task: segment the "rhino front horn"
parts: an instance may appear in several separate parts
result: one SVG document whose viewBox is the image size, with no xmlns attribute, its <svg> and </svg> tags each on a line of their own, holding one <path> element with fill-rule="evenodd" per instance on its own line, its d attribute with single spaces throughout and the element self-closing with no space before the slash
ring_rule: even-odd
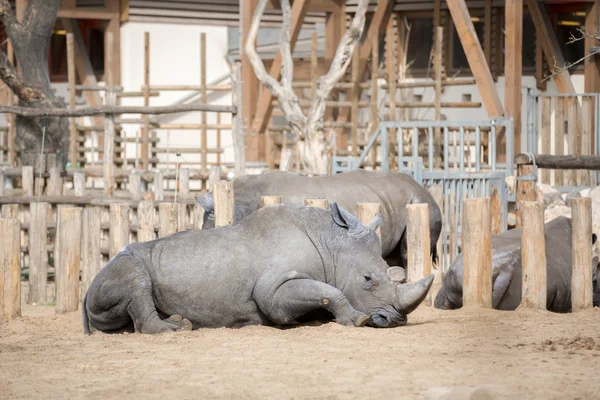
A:
<svg viewBox="0 0 600 400">
<path fill-rule="evenodd" d="M 425 298 L 432 285 L 434 279 L 434 275 L 433 273 L 428 276 L 414 283 L 399 284 L 396 289 L 397 294 L 398 310 L 406 314 L 408 314 L 415 310 Z"/>
</svg>

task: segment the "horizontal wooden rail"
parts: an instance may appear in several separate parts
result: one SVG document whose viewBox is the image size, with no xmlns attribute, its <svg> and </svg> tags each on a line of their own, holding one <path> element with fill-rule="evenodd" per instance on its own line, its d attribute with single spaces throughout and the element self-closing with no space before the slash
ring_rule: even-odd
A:
<svg viewBox="0 0 600 400">
<path fill-rule="evenodd" d="M 441 102 L 441 108 L 481 108 L 482 103 L 478 102 Z M 396 106 L 402 108 L 435 108 L 435 102 L 406 102 L 402 103 L 397 103 Z M 391 106 L 386 102 L 385 107 Z"/>
<path fill-rule="evenodd" d="M 553 169 L 571 169 L 594 170 L 600 170 L 600 156 L 592 156 L 558 155 L 534 154 L 535 164 L 538 168 Z M 533 160 L 529 154 L 518 154 L 515 158 L 515 163 L 518 165 L 533 165 Z"/>
<path fill-rule="evenodd" d="M 159 106 L 107 106 L 95 108 L 91 107 L 72 110 L 60 108 L 45 109 L 39 108 L 31 108 L 15 106 L 0 106 L 0 113 L 8 113 L 28 117 L 41 117 L 45 116 L 62 117 L 78 117 L 109 114 L 167 114 L 198 111 L 213 112 L 219 112 L 236 114 L 238 109 L 234 106 L 201 104 L 187 104 L 183 105 Z"/>
</svg>

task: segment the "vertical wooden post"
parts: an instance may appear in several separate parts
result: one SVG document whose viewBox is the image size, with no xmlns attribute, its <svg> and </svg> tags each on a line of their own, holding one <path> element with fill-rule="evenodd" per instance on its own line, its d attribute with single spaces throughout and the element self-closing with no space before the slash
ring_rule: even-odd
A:
<svg viewBox="0 0 600 400">
<path fill-rule="evenodd" d="M 463 306 L 473 305 L 486 308 L 492 308 L 492 259 L 491 236 L 491 210 L 489 198 L 473 198 L 464 200 L 462 230 L 462 246 L 464 257 L 463 296 Z"/>
<path fill-rule="evenodd" d="M 194 205 L 194 214 L 193 218 L 194 230 L 198 230 L 202 229 L 204 220 L 204 210 L 201 205 L 196 202 Z"/>
<path fill-rule="evenodd" d="M 541 140 L 542 154 L 551 154 L 551 114 L 552 110 L 551 97 L 541 97 Z M 541 183 L 550 184 L 550 169 L 542 169 L 541 176 Z M 537 150 L 537 142 L 534 145 Z"/>
<path fill-rule="evenodd" d="M 139 227 L 137 237 L 138 242 L 145 242 L 149 241 L 154 240 L 155 236 L 154 225 L 154 220 L 155 210 L 154 205 L 152 201 L 143 201 L 139 203 L 137 211 L 138 215 Z"/>
<path fill-rule="evenodd" d="M 163 201 L 164 199 L 163 177 L 162 172 L 158 171 L 154 173 L 154 200 L 157 201 Z"/>
<path fill-rule="evenodd" d="M 176 204 L 172 203 L 159 203 L 159 231 L 158 233 L 159 237 L 164 237 L 177 232 L 177 213 Z"/>
<path fill-rule="evenodd" d="M 102 268 L 102 257 L 100 249 L 101 237 L 101 207 L 89 206 L 83 209 L 82 222 L 82 254 L 81 299 L 84 298 L 91 283 L 94 278 Z"/>
<path fill-rule="evenodd" d="M 212 189 L 221 179 L 221 168 L 218 166 L 212 166 L 209 172 L 208 181 L 206 186 L 208 191 L 209 190 L 213 190 Z"/>
<path fill-rule="evenodd" d="M 234 168 L 235 176 L 242 176 L 245 172 L 245 158 L 246 152 L 244 126 L 242 104 L 242 82 L 241 77 L 242 71 L 239 63 L 236 63 L 233 68 L 231 81 L 232 83 L 232 104 L 237 108 L 235 115 L 232 116 L 232 130 L 234 153 Z"/>
<path fill-rule="evenodd" d="M 19 217 L 19 205 L 17 204 L 6 204 L 2 205 L 2 216 L 0 217 L 7 219 L 13 218 L 18 219 Z"/>
<path fill-rule="evenodd" d="M 390 18 L 387 25 L 386 34 L 386 61 L 387 79 L 389 87 L 389 112 L 388 121 L 396 121 L 396 110 L 397 80 L 397 73 L 396 54 L 394 54 L 394 42 L 393 19 Z M 397 146 L 397 129 L 390 129 L 389 134 L 390 138 L 389 142 L 390 146 L 390 169 L 396 169 L 396 157 L 395 157 Z M 399 36 L 397 40 L 402 40 Z"/>
<path fill-rule="evenodd" d="M 149 106 L 150 98 L 150 37 L 149 32 L 144 32 L 144 87 L 143 91 L 144 97 L 144 106 Z M 141 150 L 141 158 L 142 160 L 141 165 L 143 170 L 149 170 L 149 150 L 150 120 L 148 115 L 144 115 L 143 118 L 144 122 L 142 131 Z"/>
<path fill-rule="evenodd" d="M 580 155 L 592 155 L 592 149 L 593 126 L 594 110 L 594 103 L 595 99 L 592 97 L 586 96 L 582 98 L 582 116 L 583 114 L 582 123 Z M 583 186 L 590 185 L 590 171 L 586 170 L 578 170 L 578 186 Z"/>
<path fill-rule="evenodd" d="M 62 196 L 63 192 L 63 180 L 60 169 L 57 167 L 52 167 L 49 172 L 50 176 L 48 181 L 47 194 L 49 196 Z"/>
<path fill-rule="evenodd" d="M 491 67 L 492 63 L 491 55 L 492 53 L 492 0 L 485 0 L 484 9 L 484 53 L 487 64 Z"/>
<path fill-rule="evenodd" d="M 457 254 L 457 252 L 455 252 L 457 231 L 456 228 L 456 214 L 457 216 L 456 207 L 456 193 L 451 193 L 450 197 L 450 201 L 449 208 L 450 206 L 449 217 L 449 248 L 448 255 L 449 253 L 450 262 L 453 261 Z"/>
<path fill-rule="evenodd" d="M 112 203 L 110 206 L 110 224 L 109 233 L 110 237 L 109 248 L 109 258 L 112 258 L 120 252 L 123 248 L 129 244 L 129 206 L 124 204 Z"/>
<path fill-rule="evenodd" d="M 329 203 L 327 199 L 305 199 L 304 201 L 304 205 L 308 207 L 313 207 L 322 208 L 324 209 L 329 207 Z"/>
<path fill-rule="evenodd" d="M 216 128 L 216 147 L 218 151 L 217 150 L 216 159 L 216 164 L 217 166 L 221 166 L 221 152 L 222 148 L 221 135 L 222 132 L 220 128 Z M 217 111 L 216 116 L 216 122 L 217 126 L 220 126 L 222 121 L 221 120 L 221 113 Z"/>
<path fill-rule="evenodd" d="M 30 203 L 30 210 L 29 249 L 30 262 L 29 273 L 29 295 L 27 300 L 28 304 L 47 303 L 47 278 L 48 252 L 47 245 L 48 217 L 49 203 Z"/>
<path fill-rule="evenodd" d="M 22 166 L 22 176 L 23 196 L 34 196 L 34 166 Z"/>
<path fill-rule="evenodd" d="M 181 168 L 179 171 L 179 194 L 181 199 L 187 199 L 189 196 L 189 169 L 187 168 Z"/>
<path fill-rule="evenodd" d="M 358 103 L 360 91 L 358 79 L 359 65 L 359 56 L 360 50 L 358 44 L 354 50 L 351 63 L 351 78 L 353 86 L 352 92 L 351 121 L 351 131 L 352 157 L 358 157 L 359 153 L 358 144 Z"/>
<path fill-rule="evenodd" d="M 76 84 L 75 61 L 73 33 L 67 33 L 66 41 L 67 45 L 67 69 L 68 75 L 69 97 L 69 106 L 70 110 L 75 110 L 76 104 L 76 95 L 75 88 Z M 69 149 L 69 160 L 72 168 L 77 168 L 78 164 L 77 160 L 78 156 L 77 146 L 78 148 L 77 138 L 78 134 L 76 126 L 76 120 L 74 116 L 69 119 L 70 144 Z"/>
<path fill-rule="evenodd" d="M 521 203 L 521 216 L 522 228 L 521 241 L 522 263 L 522 297 L 521 306 L 523 307 L 546 310 L 547 294 L 547 271 L 544 226 L 544 206 L 543 202 L 531 201 L 525 201 Z"/>
<path fill-rule="evenodd" d="M 364 225 L 368 226 L 375 217 L 380 211 L 380 203 L 357 203 L 357 217 Z M 376 232 L 381 240 L 381 227 L 378 227 Z"/>
<path fill-rule="evenodd" d="M 234 220 L 234 200 L 233 183 L 230 181 L 221 181 L 216 184 L 213 191 L 215 207 L 215 226 L 219 227 L 233 224 Z"/>
<path fill-rule="evenodd" d="M 311 98 L 314 98 L 316 96 L 318 76 L 318 69 L 317 46 L 317 32 L 313 32 L 311 36 L 311 68 L 310 72 L 311 86 Z"/>
<path fill-rule="evenodd" d="M 103 166 L 104 194 L 109 197 L 113 197 L 115 188 L 114 167 L 114 145 L 115 131 L 114 114 L 105 114 L 104 119 L 104 143 Z M 106 78 L 105 78 L 108 89 L 106 93 L 106 105 L 111 106 L 116 105 L 116 94 L 113 89 L 113 67 L 114 40 L 112 32 L 107 32 L 105 36 L 106 41 L 105 45 L 106 63 L 108 67 L 105 72 Z"/>
<path fill-rule="evenodd" d="M 83 172 L 74 172 L 73 176 L 74 190 L 74 195 L 80 197 L 85 195 L 85 184 L 86 180 L 85 173 Z"/>
<path fill-rule="evenodd" d="M 260 208 L 266 207 L 272 205 L 281 204 L 281 196 L 261 196 L 260 201 Z"/>
<path fill-rule="evenodd" d="M 523 29 L 523 0 L 505 0 L 505 56 L 504 61 L 505 83 L 504 107 L 506 115 L 514 119 L 514 154 L 519 154 L 521 149 L 521 112 L 522 96 L 521 92 L 522 72 L 522 51 Z M 502 140 L 498 140 L 498 149 L 503 156 L 505 144 L 505 137 L 503 134 Z M 500 157 L 500 162 L 505 161 L 504 157 Z M 512 160 L 505 160 L 511 163 Z"/>
<path fill-rule="evenodd" d="M 176 220 L 177 226 L 177 232 L 185 231 L 187 228 L 187 222 L 188 218 L 187 209 L 187 204 L 183 203 L 176 203 L 177 221 Z"/>
<path fill-rule="evenodd" d="M 445 229 L 444 214 L 445 216 L 444 207 L 444 197 L 443 186 L 436 184 L 429 187 L 428 189 L 439 208 L 442 218 L 442 230 L 436 244 L 436 252 L 439 258 L 434 269 L 435 276 L 431 291 L 431 299 L 435 299 L 442 286 L 444 276 L 443 265 L 443 260 L 444 256 L 443 249 L 443 240 Z"/>
<path fill-rule="evenodd" d="M 568 155 L 580 155 L 580 151 L 578 148 L 578 109 L 579 105 L 577 96 L 568 97 Z M 567 186 L 577 186 L 577 170 L 569 170 L 567 173 Z"/>
<path fill-rule="evenodd" d="M 3 197 L 5 192 L 4 188 L 5 184 L 5 179 L 4 172 L 1 168 L 0 170 L 0 198 L 2 195 Z"/>
<path fill-rule="evenodd" d="M 525 177 L 529 177 L 533 175 L 533 165 L 518 165 L 517 168 L 516 195 L 516 227 L 521 228 L 520 208 L 523 201 L 535 201 L 535 181 L 529 180 L 521 180 L 518 178 Z"/>
<path fill-rule="evenodd" d="M 435 96 L 435 121 L 441 121 L 441 107 L 442 85 L 442 75 L 443 37 L 444 29 L 440 26 L 435 27 L 435 41 L 434 62 Z M 441 131 L 440 127 L 436 127 L 434 131 L 434 160 L 429 160 L 429 164 L 433 162 L 435 168 L 441 168 L 442 164 L 442 144 Z"/>
<path fill-rule="evenodd" d="M 132 200 L 135 201 L 140 201 L 142 196 L 141 195 L 141 174 L 135 171 L 131 172 L 133 173 L 130 173 L 128 181 L 129 185 L 129 191 L 131 195 Z"/>
<path fill-rule="evenodd" d="M 2 232 L 3 238 L 0 242 L 0 322 L 13 319 L 20 316 L 21 312 L 21 295 L 20 291 L 21 285 L 20 281 L 21 253 L 20 223 L 18 219 L 14 218 L 0 218 L 0 232 Z"/>
<path fill-rule="evenodd" d="M 80 284 L 79 279 L 81 247 L 81 223 L 82 209 L 77 207 L 62 207 L 59 212 L 59 218 L 57 235 L 59 236 L 58 245 L 58 252 L 60 255 L 56 269 L 56 313 L 64 313 L 78 310 Z"/>
<path fill-rule="evenodd" d="M 592 213 L 591 198 L 587 197 L 585 198 L 571 198 L 572 229 L 572 271 L 571 288 L 572 310 L 574 312 L 589 308 L 593 306 L 592 261 Z"/>
<path fill-rule="evenodd" d="M 564 113 L 564 102 L 562 98 L 556 97 L 553 98 L 554 102 L 555 126 L 554 125 L 555 133 L 555 155 L 564 155 L 565 126 Z M 565 181 L 564 178 L 564 170 L 555 170 L 554 173 L 556 186 L 563 186 Z"/>
<path fill-rule="evenodd" d="M 432 267 L 431 264 L 431 254 L 429 223 L 429 205 L 425 203 L 423 204 L 415 204 L 407 205 L 407 254 L 408 258 L 407 275 L 408 282 L 415 282 L 431 274 Z M 431 305 L 431 298 L 429 293 L 424 303 Z"/>
<path fill-rule="evenodd" d="M 503 216 L 503 209 L 499 190 L 495 187 L 491 189 L 491 196 L 490 194 L 491 202 L 492 226 L 492 235 L 495 235 L 501 233 L 503 229 L 503 225 L 504 221 Z"/>
<path fill-rule="evenodd" d="M 371 103 L 370 101 L 371 109 L 371 129 L 369 133 L 372 136 L 375 132 L 379 124 L 378 101 L 378 89 L 379 67 L 379 35 L 377 34 L 373 36 L 371 68 Z M 375 142 L 371 153 L 373 169 L 375 169 L 377 165 L 377 147 Z M 389 25 L 394 21 L 390 19 Z"/>
<path fill-rule="evenodd" d="M 200 59 L 201 68 L 201 100 L 203 104 L 207 104 L 206 75 L 206 34 L 202 31 L 200 38 L 201 46 L 200 53 L 201 61 Z M 206 126 L 207 122 L 207 116 L 205 111 L 201 111 L 201 123 L 202 127 L 201 134 L 201 168 L 204 173 L 208 170 L 207 163 L 207 130 Z M 206 189 L 206 183 L 204 180 L 202 189 Z"/>
</svg>

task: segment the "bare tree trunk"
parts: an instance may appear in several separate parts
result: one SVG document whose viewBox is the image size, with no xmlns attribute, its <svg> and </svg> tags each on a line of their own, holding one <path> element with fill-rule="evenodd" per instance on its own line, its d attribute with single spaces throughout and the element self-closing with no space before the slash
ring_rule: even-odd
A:
<svg viewBox="0 0 600 400">
<path fill-rule="evenodd" d="M 0 50 L 0 77 L 18 97 L 20 106 L 34 108 L 61 108 L 66 106 L 64 100 L 55 96 L 51 87 L 48 68 L 48 53 L 51 36 L 60 4 L 60 0 L 29 0 L 23 21 L 19 24 L 8 0 L 0 0 L 0 17 L 14 49 L 15 56 L 22 74 L 20 77 L 4 52 Z M 17 140 L 23 165 L 33 165 L 37 154 L 41 151 L 43 131 L 45 126 L 45 152 L 57 154 L 57 167 L 64 167 L 68 159 L 69 141 L 68 119 L 58 117 L 22 117 L 18 116 L 16 120 L 17 124 Z"/>
</svg>

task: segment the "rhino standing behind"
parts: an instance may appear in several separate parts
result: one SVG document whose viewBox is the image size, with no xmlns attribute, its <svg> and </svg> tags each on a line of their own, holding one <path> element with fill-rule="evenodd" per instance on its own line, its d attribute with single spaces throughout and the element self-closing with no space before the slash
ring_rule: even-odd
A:
<svg viewBox="0 0 600 400">
<path fill-rule="evenodd" d="M 572 243 L 571 244 L 572 226 L 571 218 L 559 217 L 545 224 L 545 242 L 547 265 L 547 309 L 556 312 L 571 312 L 571 305 Z M 493 308 L 503 310 L 514 310 L 520 305 L 522 294 L 521 235 L 521 229 L 514 229 L 492 237 L 492 278 L 493 282 L 492 303 Z M 462 252 L 452 263 L 444 278 L 442 287 L 435 298 L 434 307 L 442 309 L 456 309 L 462 307 L 463 264 L 464 258 Z M 593 264 L 594 306 L 600 306 L 600 290 L 598 266 L 598 260 L 594 257 Z M 595 235 L 589 239 L 595 242 Z"/>
<path fill-rule="evenodd" d="M 380 210 L 383 220 L 381 227 L 382 245 L 382 254 L 390 266 L 399 265 L 406 268 L 407 262 L 407 247 L 406 236 L 407 216 L 406 205 L 411 204 L 425 203 L 429 204 L 430 222 L 431 256 L 437 262 L 436 244 L 441 232 L 442 221 L 439 207 L 430 193 L 407 174 L 398 172 L 387 173 L 362 170 L 355 170 L 331 176 L 307 177 L 292 173 L 280 171 L 275 171 L 259 175 L 247 175 L 233 180 L 235 208 L 235 224 L 260 208 L 260 197 L 272 195 L 281 196 L 283 204 L 303 205 L 304 200 L 310 198 L 326 198 L 330 203 L 336 202 L 356 216 L 356 203 L 363 202 L 380 203 Z M 201 198 L 196 198 L 205 210 L 203 229 L 214 228 L 214 201 L 211 193 Z"/>
<path fill-rule="evenodd" d="M 316 310 L 325 309 L 333 315 L 338 323 L 357 326 L 393 327 L 405 324 L 407 314 L 416 308 L 425 297 L 433 281 L 433 274 L 415 283 L 402 283 L 402 268 L 388 266 L 381 256 L 380 241 L 374 230 L 382 220 L 378 215 L 368 228 L 334 202 L 330 210 L 284 205 L 263 208 L 244 219 L 240 224 L 204 231 L 184 231 L 151 242 L 130 244 L 108 262 L 92 282 L 83 302 L 83 319 L 84 331 L 156 333 L 203 327 L 235 327 L 260 324 L 268 325 L 293 324 L 298 318 Z"/>
</svg>

